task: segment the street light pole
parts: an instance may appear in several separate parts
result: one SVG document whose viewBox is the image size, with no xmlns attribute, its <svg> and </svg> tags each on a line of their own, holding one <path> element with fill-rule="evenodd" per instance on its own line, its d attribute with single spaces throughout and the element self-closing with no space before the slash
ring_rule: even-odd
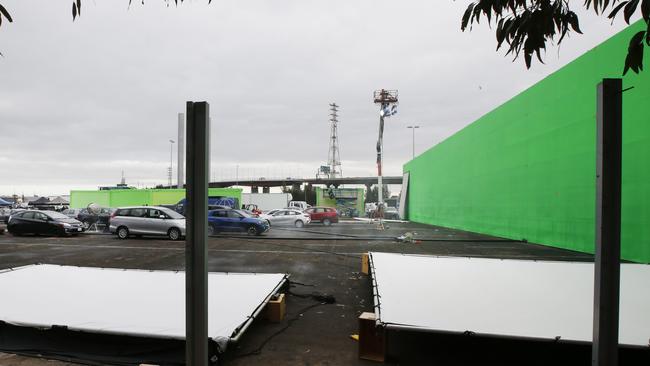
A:
<svg viewBox="0 0 650 366">
<path fill-rule="evenodd" d="M 171 139 L 169 140 L 170 144 L 170 163 L 168 175 L 168 185 L 170 189 L 172 188 L 172 184 L 173 164 L 173 145 L 175 142 L 175 141 Z"/>
<path fill-rule="evenodd" d="M 414 154 L 415 138 L 415 129 L 421 128 L 420 127 L 419 125 L 415 125 L 413 126 L 407 126 L 407 128 L 412 129 L 412 159 L 414 159 L 415 153 Z"/>
</svg>

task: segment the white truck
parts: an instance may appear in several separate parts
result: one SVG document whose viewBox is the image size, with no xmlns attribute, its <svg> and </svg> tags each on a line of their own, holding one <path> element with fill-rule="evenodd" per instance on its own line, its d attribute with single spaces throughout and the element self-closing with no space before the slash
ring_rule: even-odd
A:
<svg viewBox="0 0 650 366">
<path fill-rule="evenodd" d="M 257 205 L 258 209 L 262 211 L 266 211 L 274 209 L 284 208 L 288 206 L 293 197 L 290 193 L 242 193 L 242 206 L 251 205 L 249 204 Z"/>
</svg>

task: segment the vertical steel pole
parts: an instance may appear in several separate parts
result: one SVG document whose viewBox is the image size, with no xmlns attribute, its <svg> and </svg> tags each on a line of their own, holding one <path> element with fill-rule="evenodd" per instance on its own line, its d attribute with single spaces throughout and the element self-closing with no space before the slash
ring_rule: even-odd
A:
<svg viewBox="0 0 650 366">
<path fill-rule="evenodd" d="M 412 159 L 414 159 L 414 152 L 415 136 L 415 126 L 413 126 L 412 129 Z"/>
<path fill-rule="evenodd" d="M 207 102 L 187 102 L 186 142 L 187 147 L 186 162 L 187 171 L 186 250 L 186 364 L 193 366 L 208 366 L 208 336 L 207 332 L 208 314 L 207 308 L 208 304 L 207 251 L 206 245 L 207 233 L 207 214 L 209 163 L 209 106 Z"/>
<path fill-rule="evenodd" d="M 170 141 L 170 159 L 169 178 L 169 188 L 172 189 L 173 187 L 173 142 L 172 140 L 168 140 Z"/>
<path fill-rule="evenodd" d="M 178 134 L 177 139 L 178 143 L 177 158 L 177 188 L 181 189 L 184 187 L 185 175 L 184 167 L 185 159 L 185 117 L 183 113 L 178 113 Z"/>
<path fill-rule="evenodd" d="M 622 149 L 622 79 L 604 79 L 597 87 L 597 159 L 596 178 L 597 182 L 596 211 L 595 277 L 594 294 L 592 366 L 616 366 L 618 362 L 619 300 L 620 278 L 620 241 L 621 219 L 621 171 Z"/>
<path fill-rule="evenodd" d="M 383 166 L 383 137 L 384 117 L 380 115 L 380 131 L 378 151 L 378 203 L 380 207 L 383 202 L 383 170 L 382 172 Z M 384 107 L 382 104 L 382 110 Z"/>
</svg>

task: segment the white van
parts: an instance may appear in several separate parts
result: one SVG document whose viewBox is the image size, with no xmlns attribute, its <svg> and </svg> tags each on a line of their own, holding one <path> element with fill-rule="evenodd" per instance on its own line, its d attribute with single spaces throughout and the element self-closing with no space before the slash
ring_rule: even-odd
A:
<svg viewBox="0 0 650 366">
<path fill-rule="evenodd" d="M 288 208 L 297 209 L 303 211 L 312 206 L 310 205 L 308 205 L 306 201 L 290 201 L 288 205 Z"/>
</svg>

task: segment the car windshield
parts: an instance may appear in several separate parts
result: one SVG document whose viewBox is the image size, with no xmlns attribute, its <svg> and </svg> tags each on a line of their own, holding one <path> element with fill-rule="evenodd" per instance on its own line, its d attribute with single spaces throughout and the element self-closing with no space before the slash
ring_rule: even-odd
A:
<svg viewBox="0 0 650 366">
<path fill-rule="evenodd" d="M 68 219 L 69 217 L 61 213 L 57 212 L 47 212 L 47 216 L 48 216 L 53 219 Z"/>
<path fill-rule="evenodd" d="M 161 211 L 162 211 L 172 219 L 184 219 L 184 216 L 170 209 L 167 209 L 161 209 Z"/>
</svg>

